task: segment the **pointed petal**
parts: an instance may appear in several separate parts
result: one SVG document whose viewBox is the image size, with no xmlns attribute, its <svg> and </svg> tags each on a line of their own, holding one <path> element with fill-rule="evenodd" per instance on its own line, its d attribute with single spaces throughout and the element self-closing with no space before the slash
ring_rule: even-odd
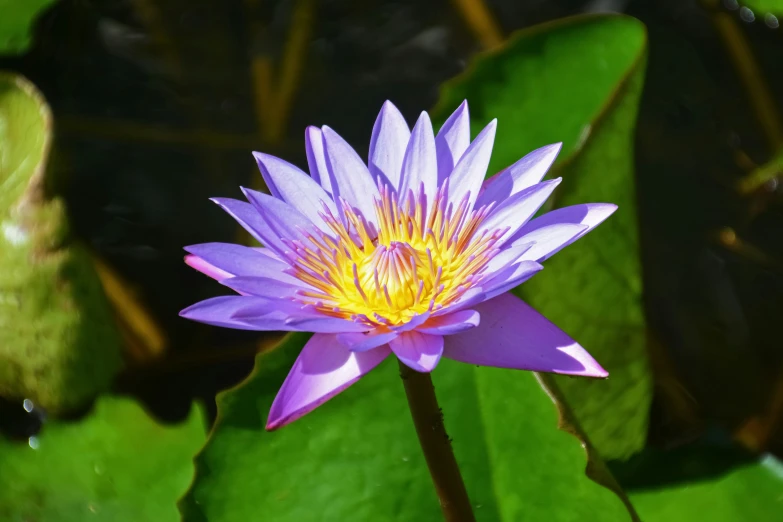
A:
<svg viewBox="0 0 783 522">
<path fill-rule="evenodd" d="M 373 349 L 386 344 L 400 335 L 396 332 L 379 332 L 373 331 L 365 333 L 343 333 L 337 334 L 337 341 L 343 346 L 352 351 L 365 351 Z"/>
<path fill-rule="evenodd" d="M 301 213 L 314 224 L 327 233 L 332 231 L 321 216 L 325 206 L 331 211 L 332 215 L 337 215 L 337 209 L 331 198 L 321 186 L 314 180 L 295 166 L 279 158 L 258 152 L 253 153 L 264 179 L 273 196 L 286 202 Z"/>
<path fill-rule="evenodd" d="M 284 323 L 284 319 L 278 316 L 269 318 L 266 325 L 252 324 L 233 316 L 248 307 L 258 306 L 259 304 L 252 301 L 257 298 L 241 296 L 221 296 L 199 302 L 186 308 L 179 313 L 180 317 L 211 325 L 246 330 L 280 330 Z"/>
<path fill-rule="evenodd" d="M 402 362 L 414 370 L 420 372 L 431 372 L 437 365 L 443 352 L 444 342 L 443 337 L 439 335 L 432 335 L 420 333 L 416 331 L 412 331 L 404 333 L 389 343 L 389 347 Z"/>
<path fill-rule="evenodd" d="M 480 322 L 480 314 L 475 310 L 462 310 L 450 314 L 433 318 L 417 329 L 418 332 L 435 335 L 451 335 L 460 333 L 478 326 Z"/>
<path fill-rule="evenodd" d="M 426 322 L 430 318 L 431 312 L 429 311 L 422 312 L 424 313 L 414 315 L 407 323 L 397 326 L 392 326 L 390 327 L 394 332 L 400 333 L 416 329 L 422 324 Z"/>
<path fill-rule="evenodd" d="M 470 143 L 470 126 L 468 106 L 466 99 L 446 121 L 439 131 L 435 139 L 437 158 L 438 180 L 439 187 L 452 172 Z"/>
<path fill-rule="evenodd" d="M 433 203 L 438 186 L 437 181 L 437 167 L 434 136 L 431 122 L 427 113 L 422 112 L 413 130 L 406 149 L 402 165 L 400 184 L 397 190 L 402 198 L 408 198 L 408 191 L 412 190 L 414 195 L 418 195 L 423 185 L 428 205 Z"/>
<path fill-rule="evenodd" d="M 543 266 L 536 262 L 532 261 L 521 261 L 511 265 L 495 274 L 488 277 L 488 279 L 481 281 L 480 286 L 485 295 L 487 300 L 491 299 L 499 294 L 507 292 L 526 281 L 543 269 Z"/>
<path fill-rule="evenodd" d="M 315 334 L 306 344 L 284 382 L 272 404 L 266 426 L 266 430 L 274 430 L 303 416 L 349 387 L 386 358 L 390 352 L 388 348 L 384 347 L 364 352 L 352 352 L 338 343 L 334 335 Z"/>
<path fill-rule="evenodd" d="M 330 194 L 333 192 L 326 160 L 322 131 L 318 127 L 310 126 L 306 128 L 305 136 L 306 152 L 310 176 L 323 187 L 324 190 Z"/>
<path fill-rule="evenodd" d="M 230 318 L 240 321 L 245 324 L 256 326 L 258 330 L 305 331 L 323 333 L 364 332 L 369 329 L 366 325 L 343 318 L 326 316 L 313 307 L 296 301 L 279 297 L 267 297 L 254 296 L 240 298 L 248 300 L 253 299 L 236 311 Z M 274 325 L 275 329 L 268 326 Z"/>
<path fill-rule="evenodd" d="M 477 200 L 490 160 L 496 132 L 497 120 L 492 120 L 479 134 L 464 153 L 449 177 L 449 201 L 456 206 L 461 202 L 462 198 L 469 194 L 469 209 L 473 209 L 473 203 Z"/>
<path fill-rule="evenodd" d="M 278 238 L 283 238 L 291 240 L 301 240 L 305 237 L 303 233 L 310 233 L 315 229 L 311 221 L 294 207 L 283 201 L 272 196 L 253 190 L 242 187 L 243 192 L 258 213 L 267 224 L 271 232 Z M 290 248 L 283 246 L 280 252 L 282 254 Z"/>
<path fill-rule="evenodd" d="M 253 237 L 261 243 L 279 253 L 282 253 L 287 249 L 278 236 L 261 216 L 254 206 L 249 203 L 229 198 L 213 198 L 210 200 L 217 204 L 228 213 Z"/>
<path fill-rule="evenodd" d="M 377 186 L 364 163 L 352 147 L 341 137 L 328 126 L 322 128 L 326 152 L 327 164 L 330 174 L 333 194 L 342 198 L 352 207 L 358 210 L 368 222 L 375 223 L 374 200 L 380 197 Z M 338 211 L 342 211 L 338 202 Z"/>
<path fill-rule="evenodd" d="M 481 325 L 458 335 L 447 336 L 444 355 L 452 359 L 471 364 L 602 378 L 609 375 L 584 349 L 553 324 L 513 294 L 506 293 L 475 307 L 482 317 Z"/>
<path fill-rule="evenodd" d="M 401 172 L 402 162 L 411 133 L 405 120 L 401 113 L 390 101 L 386 101 L 383 106 L 374 124 L 369 151 L 369 170 L 375 180 L 379 175 L 392 189 L 398 188 Z"/>
<path fill-rule="evenodd" d="M 430 316 L 435 317 L 444 316 L 473 306 L 486 300 L 487 298 L 482 288 L 478 287 L 474 287 L 464 292 L 459 298 L 447 305 L 433 312 Z"/>
<path fill-rule="evenodd" d="M 224 273 L 228 273 L 229 277 L 240 276 L 266 277 L 294 284 L 299 283 L 298 279 L 283 272 L 290 267 L 287 263 L 271 257 L 259 250 L 239 245 L 227 243 L 205 243 L 185 247 L 186 251 Z"/>
<path fill-rule="evenodd" d="M 307 291 L 309 285 L 297 281 L 298 284 L 294 284 L 267 277 L 240 276 L 221 280 L 220 283 L 244 295 L 283 299 L 290 299 L 295 297 L 299 291 Z"/>
<path fill-rule="evenodd" d="M 569 206 L 549 212 L 527 223 L 515 234 L 508 240 L 515 244 L 520 244 L 537 241 L 533 252 L 528 253 L 527 259 L 532 259 L 542 262 L 583 236 L 610 216 L 617 208 L 615 204 L 598 203 Z M 571 236 L 576 231 L 576 227 L 580 227 L 581 231 Z M 545 233 L 552 235 L 544 239 L 543 237 Z M 538 258 L 534 259 L 535 254 Z"/>
<path fill-rule="evenodd" d="M 555 160 L 562 146 L 562 142 L 542 147 L 528 154 L 506 169 L 487 180 L 483 191 L 475 203 L 479 207 L 494 201 L 498 203 L 519 192 L 540 182 L 543 178 Z"/>
<path fill-rule="evenodd" d="M 511 243 L 512 245 L 521 244 L 530 246 L 520 258 L 521 259 L 536 261 L 540 263 L 547 259 L 565 246 L 573 242 L 590 229 L 587 225 L 567 224 L 564 223 L 546 226 L 536 229 L 526 234 L 519 239 Z"/>
<path fill-rule="evenodd" d="M 522 191 L 501 202 L 498 206 L 494 208 L 480 226 L 477 233 L 480 233 L 485 230 L 490 231 L 501 229 L 508 229 L 504 236 L 503 242 L 507 242 L 539 209 L 560 183 L 561 177 L 537 184 Z"/>
</svg>

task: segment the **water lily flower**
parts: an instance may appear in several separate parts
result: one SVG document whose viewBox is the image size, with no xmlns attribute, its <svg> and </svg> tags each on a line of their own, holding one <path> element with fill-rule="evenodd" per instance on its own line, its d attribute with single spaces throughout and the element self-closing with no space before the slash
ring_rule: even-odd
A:
<svg viewBox="0 0 783 522">
<path fill-rule="evenodd" d="M 309 127 L 305 133 L 309 176 L 294 165 L 264 153 L 253 153 L 271 195 L 243 188 L 249 202 L 223 198 L 213 199 L 264 246 L 260 248 L 212 242 L 187 247 L 186 263 L 238 293 L 209 299 L 181 311 L 181 316 L 204 323 L 238 329 L 313 332 L 272 404 L 266 428 L 271 430 L 294 421 L 347 388 L 391 354 L 417 372 L 432 372 L 442 356 L 470 364 L 603 378 L 608 373 L 574 340 L 509 291 L 542 270 L 542 262 L 595 227 L 617 208 L 612 204 L 584 204 L 559 209 L 531 219 L 562 180 L 541 181 L 559 152 L 560 143 L 535 150 L 485 182 L 496 130 L 494 119 L 471 142 L 467 102 L 462 103 L 435 136 L 428 113 L 423 112 L 411 131 L 395 105 L 386 101 L 374 125 L 367 164 L 331 127 Z"/>
</svg>

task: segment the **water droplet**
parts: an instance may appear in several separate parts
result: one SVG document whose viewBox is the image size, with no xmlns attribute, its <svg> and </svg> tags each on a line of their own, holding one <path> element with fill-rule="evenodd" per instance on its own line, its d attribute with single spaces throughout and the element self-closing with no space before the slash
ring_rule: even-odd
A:
<svg viewBox="0 0 783 522">
<path fill-rule="evenodd" d="M 402 459 L 404 462 L 408 462 L 410 460 L 409 457 L 405 456 L 407 457 L 402 457 Z"/>
<path fill-rule="evenodd" d="M 767 13 L 764 18 L 764 21 L 767 26 L 772 29 L 777 29 L 779 26 L 779 21 L 777 17 L 773 14 L 771 13 Z"/>
<path fill-rule="evenodd" d="M 24 399 L 23 403 L 23 407 L 25 411 L 29 413 L 32 412 L 35 406 L 32 400 L 28 399 Z"/>
<path fill-rule="evenodd" d="M 740 17 L 744 22 L 751 23 L 755 21 L 755 15 L 752 10 L 744 6 L 740 8 Z"/>
<path fill-rule="evenodd" d="M 100 464 L 95 464 L 94 467 L 94 472 L 98 475 L 103 475 L 104 471 L 105 471 L 102 465 Z"/>
<path fill-rule="evenodd" d="M 40 443 L 38 438 L 34 436 L 32 436 L 28 438 L 28 443 L 29 447 L 35 450 L 36 450 L 40 447 Z"/>
<path fill-rule="evenodd" d="M 96 513 L 98 512 L 98 508 L 95 504 L 91 503 L 89 503 L 88 506 L 89 511 L 92 513 Z"/>
<path fill-rule="evenodd" d="M 734 10 L 738 9 L 739 5 L 737 0 L 724 0 L 723 3 L 725 8 L 729 10 Z"/>
</svg>

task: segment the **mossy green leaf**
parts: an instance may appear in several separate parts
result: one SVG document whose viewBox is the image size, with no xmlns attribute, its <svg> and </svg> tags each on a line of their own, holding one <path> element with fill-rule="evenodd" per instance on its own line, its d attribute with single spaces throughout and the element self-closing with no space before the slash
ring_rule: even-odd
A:
<svg viewBox="0 0 783 522">
<path fill-rule="evenodd" d="M 27 50 L 31 42 L 31 28 L 37 16 L 56 0 L 0 0 L 0 54 L 20 54 Z"/>
<path fill-rule="evenodd" d="M 440 509 L 412 423 L 396 361 L 390 358 L 347 390 L 294 423 L 269 434 L 263 427 L 273 398 L 307 338 L 307 334 L 292 334 L 275 350 L 257 357 L 255 370 L 245 383 L 218 396 L 219 415 L 206 447 L 196 460 L 197 474 L 192 489 L 180 505 L 187 522 L 242 522 L 255 519 L 302 522 L 338 520 L 342 522 L 440 520 Z M 490 522 L 526 520 L 615 522 L 632 520 L 621 498 L 585 476 L 586 455 L 580 439 L 558 428 L 560 411 L 531 372 L 484 368 L 443 360 L 432 375 L 453 444 L 478 520 Z"/>
<path fill-rule="evenodd" d="M 53 413 L 68 411 L 83 406 L 100 391 L 106 389 L 121 366 L 120 343 L 111 312 L 87 251 L 70 237 L 67 216 L 62 200 L 50 194 L 51 176 L 47 164 L 51 135 L 51 116 L 48 106 L 32 84 L 20 76 L 0 72 L 0 396 L 17 398 L 28 398 Z"/>
<path fill-rule="evenodd" d="M 176 503 L 191 483 L 193 474 L 193 456 L 203 444 L 205 433 L 203 414 L 199 408 L 193 408 L 188 418 L 179 425 L 165 426 L 155 421 L 134 400 L 112 397 L 99 399 L 90 415 L 77 422 L 54 421 L 45 425 L 41 433 L 28 444 L 0 439 L 0 520 L 7 522 L 67 522 L 86 521 L 137 522 L 141 521 L 174 522 L 179 520 Z"/>
<path fill-rule="evenodd" d="M 493 116 L 499 120 L 490 173 L 495 173 L 537 147 L 563 141 L 563 150 L 550 176 L 563 176 L 563 181 L 552 199 L 556 207 L 595 202 L 616 203 L 620 209 L 597 229 L 548 260 L 543 271 L 515 291 L 585 347 L 611 373 L 608 380 L 600 381 L 559 377 L 554 379 L 587 435 L 605 458 L 624 458 L 641 449 L 645 442 L 652 383 L 646 354 L 633 167 L 633 137 L 646 53 L 646 30 L 636 19 L 619 16 L 587 16 L 564 20 L 522 32 L 499 51 L 478 59 L 464 75 L 445 85 L 436 118 L 441 120 L 465 98 L 469 102 L 474 133 Z"/>
</svg>

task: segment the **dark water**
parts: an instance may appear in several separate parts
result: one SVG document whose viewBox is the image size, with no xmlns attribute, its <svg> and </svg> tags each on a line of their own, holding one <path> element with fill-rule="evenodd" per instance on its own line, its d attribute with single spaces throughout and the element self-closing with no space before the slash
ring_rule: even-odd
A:
<svg viewBox="0 0 783 522">
<path fill-rule="evenodd" d="M 252 367 L 252 352 L 261 334 L 211 328 L 179 319 L 179 309 L 220 292 L 220 286 L 182 264 L 182 245 L 237 239 L 233 222 L 207 200 L 211 196 L 239 197 L 239 187 L 259 178 L 249 150 L 264 150 L 304 166 L 303 130 L 306 125 L 328 123 L 360 150 L 366 150 L 371 125 L 383 100 L 393 99 L 409 121 L 436 102 L 440 83 L 460 72 L 480 46 L 450 1 L 318 1 L 309 34 L 303 38 L 307 56 L 280 140 L 268 135 L 252 79 L 252 59 L 267 55 L 279 67 L 291 26 L 293 1 L 142 0 L 107 1 L 62 0 L 39 21 L 32 52 L 0 64 L 24 73 L 43 91 L 55 113 L 58 163 L 67 174 L 66 195 L 75 232 L 130 282 L 170 340 L 167 356 L 153 364 L 133 366 L 118 379 L 117 391 L 140 397 L 157 416 L 171 421 L 185 417 L 194 398 L 203 399 L 214 416 L 214 393 L 241 380 Z M 650 31 L 649 67 L 637 130 L 636 155 L 646 299 L 657 385 L 650 436 L 651 442 L 668 447 L 699 437 L 709 425 L 731 430 L 750 415 L 764 412 L 783 373 L 783 354 L 779 335 L 783 306 L 783 222 L 781 192 L 775 180 L 744 197 L 733 187 L 752 165 L 768 161 L 771 151 L 708 9 L 692 0 L 544 1 L 493 0 L 487 2 L 505 32 L 597 8 L 621 11 L 641 19 Z M 779 107 L 783 105 L 783 32 L 761 18 L 741 25 Z M 16 436 L 27 437 L 41 424 L 14 404 L 2 404 L 3 429 Z M 743 20 L 729 1 L 713 9 Z M 783 436 L 779 429 L 771 448 L 783 452 Z M 739 241 L 730 242 L 725 229 L 731 227 Z"/>
</svg>

